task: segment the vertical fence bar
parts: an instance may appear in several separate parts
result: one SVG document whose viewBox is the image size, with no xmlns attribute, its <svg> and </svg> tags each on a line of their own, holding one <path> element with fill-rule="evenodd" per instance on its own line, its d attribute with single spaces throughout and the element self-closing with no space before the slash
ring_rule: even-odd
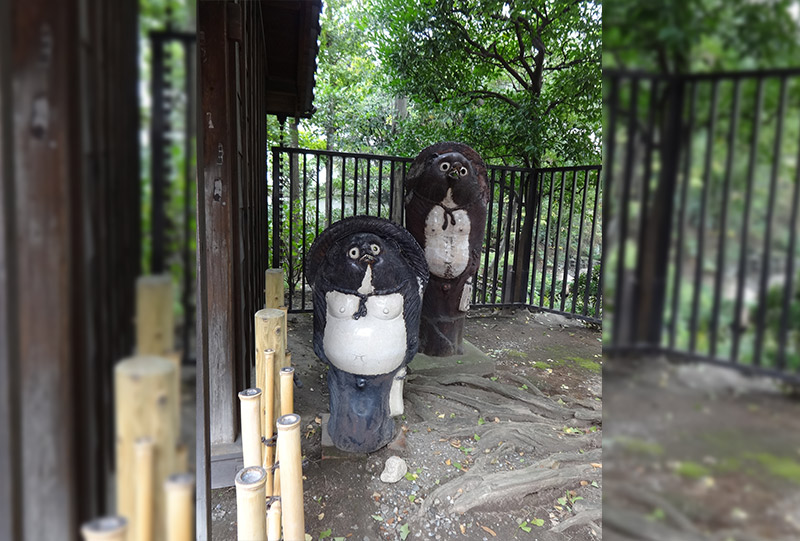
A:
<svg viewBox="0 0 800 541">
<path fill-rule="evenodd" d="M 548 202 L 548 209 L 546 223 L 546 227 L 543 250 L 542 263 L 542 273 L 540 293 L 540 302 L 542 306 L 544 305 L 545 291 L 545 283 L 547 272 L 547 265 L 548 261 L 547 256 L 547 250 L 549 242 L 550 227 L 552 212 L 553 186 L 554 180 L 554 172 L 550 170 L 550 182 Z"/>
<path fill-rule="evenodd" d="M 786 107 L 787 79 L 784 75 L 780 80 L 780 93 L 776 132 L 773 151 L 773 160 L 770 178 L 768 206 L 766 217 L 766 227 L 759 287 L 759 296 L 756 334 L 753 357 L 754 362 L 757 366 L 762 364 L 761 354 L 762 355 L 766 323 L 767 301 L 767 291 L 769 274 L 773 216 L 778 173 L 780 163 L 784 116 Z"/>
<path fill-rule="evenodd" d="M 382 200 L 383 178 L 383 159 L 378 159 L 378 185 L 377 208 L 377 215 L 382 217 Z"/>
<path fill-rule="evenodd" d="M 530 291 L 530 301 L 532 305 L 542 305 L 541 296 L 539 297 L 538 304 L 534 302 L 534 295 L 536 288 L 536 278 L 540 223 L 542 207 L 542 197 L 541 195 L 544 184 L 544 175 L 542 171 L 536 170 L 534 181 L 538 183 L 537 188 L 536 214 L 535 233 L 532 241 L 533 245 L 532 250 L 533 254 L 531 270 Z"/>
<path fill-rule="evenodd" d="M 297 163 L 296 154 L 294 149 L 287 149 L 289 165 L 289 182 L 290 186 L 289 191 L 288 206 L 288 241 L 286 247 L 287 269 L 287 276 L 291 277 L 294 273 L 294 260 L 293 256 L 294 242 L 294 210 L 296 202 L 293 199 L 296 192 L 295 177 L 298 173 L 296 163 Z M 290 287 L 288 293 L 288 309 L 292 310 L 293 306 L 294 288 L 294 282 L 290 277 Z"/>
<path fill-rule="evenodd" d="M 273 159 L 272 206 L 272 226 L 273 230 L 272 249 L 272 268 L 281 268 L 280 258 L 281 226 L 280 222 L 281 202 L 280 172 L 281 164 L 281 149 L 277 147 L 273 147 Z"/>
<path fill-rule="evenodd" d="M 490 185 L 490 197 L 488 207 L 488 216 L 487 225 L 485 233 L 484 252 L 483 279 L 483 302 L 488 303 L 488 296 L 489 286 L 488 282 L 489 264 L 489 255 L 491 243 L 491 239 L 492 223 L 494 207 L 495 179 L 496 170 L 492 169 L 490 172 L 489 187 Z"/>
<path fill-rule="evenodd" d="M 500 253 L 500 248 L 503 220 L 502 207 L 503 209 L 505 182 L 504 184 L 505 175 L 505 171 L 501 171 L 500 180 L 500 189 L 498 201 L 498 215 L 495 239 L 495 246 L 493 262 L 493 277 L 491 303 L 497 303 L 498 272 Z"/>
<path fill-rule="evenodd" d="M 581 251 L 585 217 L 585 213 L 587 200 L 587 195 L 589 188 L 589 170 L 584 171 L 584 179 L 580 218 L 579 222 L 578 237 L 576 251 L 576 263 L 575 274 L 573 282 L 573 296 L 571 312 L 577 314 L 577 308 L 580 271 L 581 265 L 580 266 L 582 256 Z M 586 283 L 584 287 L 588 288 L 590 284 Z"/>
<path fill-rule="evenodd" d="M 341 207 L 340 220 L 345 218 L 345 198 L 346 170 L 346 157 L 342 155 L 341 172 Z"/>
<path fill-rule="evenodd" d="M 368 158 L 366 161 L 366 172 L 365 207 L 365 214 L 370 215 L 370 173 L 372 161 Z"/>
<path fill-rule="evenodd" d="M 760 128 L 760 119 L 763 106 L 763 78 L 758 78 L 757 83 L 754 114 L 749 156 L 746 191 L 744 200 L 745 204 L 740 241 L 740 254 L 737 274 L 738 278 L 734 316 L 736 320 L 734 329 L 731 356 L 733 362 L 739 361 L 739 349 L 741 335 L 744 329 L 741 320 L 745 278 L 746 280 L 747 242 L 749 231 L 749 222 L 755 170 L 757 159 L 757 150 Z"/>
<path fill-rule="evenodd" d="M 334 156 L 330 155 L 326 157 L 326 227 L 330 226 L 333 220 L 333 200 L 334 196 L 333 179 L 334 162 L 335 162 Z"/>
<path fill-rule="evenodd" d="M 510 293 L 509 286 L 514 282 L 509 275 L 509 260 L 511 248 L 511 226 L 514 220 L 513 213 L 513 208 L 515 201 L 516 193 L 513 182 L 513 172 L 510 173 L 511 180 L 508 184 L 508 207 L 505 221 L 503 265 L 502 292 L 501 302 L 511 302 L 508 296 Z M 506 171 L 504 170 L 502 176 L 505 181 Z"/>
<path fill-rule="evenodd" d="M 564 311 L 566 306 L 567 290 L 568 274 L 569 264 L 570 244 L 572 232 L 572 226 L 574 214 L 574 203 L 577 175 L 577 170 L 573 170 L 571 194 L 570 197 L 570 208 L 567 233 L 566 238 L 566 244 L 562 282 L 561 300 L 560 305 L 560 310 Z M 577 256 L 576 258 L 576 268 L 577 266 Z"/>
<path fill-rule="evenodd" d="M 554 308 L 555 294 L 556 285 L 558 270 L 558 252 L 560 240 L 562 211 L 563 207 L 564 191 L 564 179 L 565 175 L 562 169 L 561 174 L 560 189 L 559 204 L 556 223 L 555 226 L 555 243 L 553 253 L 553 270 L 551 279 L 550 308 Z"/>
<path fill-rule="evenodd" d="M 608 114 L 608 127 L 604 126 L 604 132 L 607 128 L 608 137 L 604 143 L 605 155 L 603 159 L 605 166 L 601 169 L 604 186 L 604 192 L 612 198 L 613 177 L 616 148 L 617 130 L 617 120 L 619 105 L 619 76 L 613 74 L 610 79 Z M 603 246 L 601 260 L 604 266 L 608 258 L 610 242 L 609 235 L 604 235 L 602 241 Z M 615 334 L 620 320 L 618 306 L 613 306 L 612 335 Z M 613 200 L 604 206 L 604 222 L 609 223 L 608 216 L 613 210 Z M 591 266 L 588 264 L 585 291 L 589 290 L 590 283 L 589 279 Z M 619 289 L 621 282 L 621 277 L 617 275 L 614 285 L 615 289 Z M 592 245 L 593 241 L 590 237 L 588 259 L 591 260 Z M 588 176 L 583 189 L 588 193 L 589 185 Z M 575 301 L 577 303 L 577 291 Z M 586 193 L 583 194 L 585 201 Z"/>
<path fill-rule="evenodd" d="M 584 305 L 582 315 L 587 315 L 588 311 L 590 292 L 590 287 L 592 279 L 593 269 L 593 258 L 594 244 L 597 222 L 597 210 L 599 201 L 600 185 L 600 170 L 598 170 L 597 175 L 593 208 L 593 215 L 591 231 L 589 239 L 589 255 L 587 271 L 586 286 L 584 294 Z M 593 317 L 600 318 L 599 304 L 602 294 L 601 283 L 598 284 L 597 298 L 595 304 L 595 313 Z M 600 280 L 602 280 L 602 271 L 600 274 Z"/>
<path fill-rule="evenodd" d="M 684 159 L 683 182 L 681 189 L 678 216 L 678 230 L 676 244 L 672 294 L 671 317 L 669 325 L 669 348 L 675 347 L 678 317 L 680 306 L 680 293 L 682 281 L 683 253 L 684 233 L 688 191 L 690 185 L 691 174 L 692 154 L 691 135 L 694 130 L 698 86 L 694 81 L 691 85 L 691 94 L 689 106 L 689 117 L 686 132 L 688 136 L 684 138 Z"/>
<path fill-rule="evenodd" d="M 320 187 L 320 160 L 321 156 L 318 154 L 316 154 L 315 167 L 315 192 L 316 196 L 315 203 L 315 238 L 319 235 L 320 231 L 319 218 Z"/>
<path fill-rule="evenodd" d="M 390 164 L 390 177 L 389 184 L 390 182 L 389 213 L 389 217 L 394 217 L 394 204 L 395 200 L 394 193 L 397 188 L 395 185 L 395 161 L 391 159 Z"/>
<path fill-rule="evenodd" d="M 697 236 L 697 248 L 695 266 L 693 294 L 690 322 L 690 339 L 689 350 L 694 353 L 697 345 L 699 301 L 702 290 L 703 257 L 705 243 L 707 206 L 711 181 L 712 155 L 714 140 L 714 134 L 716 126 L 716 116 L 718 100 L 718 80 L 713 79 L 711 89 L 711 103 L 708 124 L 708 133 L 705 151 L 703 183 L 700 205 L 700 218 Z"/>
<path fill-rule="evenodd" d="M 623 181 L 619 211 L 620 222 L 617 261 L 616 286 L 614 308 L 616 316 L 612 337 L 612 345 L 618 345 L 622 338 L 622 321 L 620 316 L 626 312 L 623 302 L 625 298 L 623 284 L 628 283 L 625 279 L 625 265 L 626 243 L 628 235 L 628 203 L 630 196 L 633 173 L 633 166 L 635 135 L 637 131 L 638 109 L 638 79 L 632 79 L 631 84 L 631 91 L 629 117 Z M 623 331 L 629 333 L 630 329 Z"/>
<path fill-rule="evenodd" d="M 355 156 L 354 161 L 354 170 L 353 193 L 353 216 L 358 216 L 358 185 L 359 163 L 359 158 Z"/>
<path fill-rule="evenodd" d="M 301 260 L 300 262 L 302 271 L 300 277 L 299 282 L 301 290 L 301 308 L 306 309 L 305 281 L 306 273 L 305 274 L 306 244 L 306 225 L 308 213 L 307 210 L 307 191 L 308 187 L 307 176 L 307 153 L 303 153 L 303 174 L 302 215 L 302 251 L 300 255 Z"/>
<path fill-rule="evenodd" d="M 798 154 L 798 159 L 795 166 L 795 174 L 791 213 L 789 224 L 790 232 L 786 266 L 786 280 L 779 331 L 779 344 L 777 365 L 780 370 L 784 370 L 786 366 L 786 354 L 791 302 L 794 290 L 795 252 L 798 228 L 798 207 L 800 207 L 800 148 Z M 796 368 L 800 372 L 800 365 Z M 799 324 L 795 320 L 795 325 Z"/>
<path fill-rule="evenodd" d="M 523 263 L 522 259 L 527 252 L 527 248 L 524 249 L 520 244 L 521 240 L 522 217 L 523 211 L 528 203 L 527 198 L 527 188 L 525 180 L 526 176 L 519 172 L 519 182 L 518 201 L 516 213 L 516 223 L 514 233 L 514 253 L 512 267 L 512 287 L 511 294 L 514 303 L 523 302 L 527 296 L 521 291 L 523 282 L 528 279 L 526 275 L 523 281 L 523 274 L 530 272 L 523 266 L 519 266 L 518 263 Z M 516 185 L 516 180 L 517 172 L 512 172 L 512 185 Z"/>
<path fill-rule="evenodd" d="M 717 344 L 723 273 L 725 266 L 727 218 L 727 214 L 730 195 L 730 188 L 733 165 L 733 159 L 738 128 L 739 114 L 740 84 L 738 79 L 734 81 L 732 110 L 728 138 L 728 149 L 726 158 L 725 173 L 723 184 L 722 206 L 719 227 L 719 235 L 712 315 L 712 319 L 710 331 L 710 356 L 715 357 L 717 353 Z"/>
</svg>

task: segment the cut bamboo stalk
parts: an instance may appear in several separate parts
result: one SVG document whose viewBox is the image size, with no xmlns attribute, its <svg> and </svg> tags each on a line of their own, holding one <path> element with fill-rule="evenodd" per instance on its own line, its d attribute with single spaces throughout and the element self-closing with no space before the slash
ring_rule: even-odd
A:
<svg viewBox="0 0 800 541">
<path fill-rule="evenodd" d="M 174 425 L 175 417 L 173 409 L 177 407 L 177 397 L 173 394 L 175 373 L 173 364 L 163 357 L 140 356 L 124 359 L 115 366 L 115 420 L 117 483 L 117 513 L 129 520 L 129 537 L 134 540 L 140 539 L 137 530 L 138 520 L 135 500 L 136 490 L 135 441 L 146 436 L 152 440 L 154 447 L 154 486 L 160 487 L 168 476 L 175 472 L 178 427 Z M 165 529 L 163 491 L 155 490 L 153 498 L 153 539 L 159 541 L 163 540 Z"/>
<path fill-rule="evenodd" d="M 180 422 L 181 406 L 182 401 L 181 398 L 182 394 L 181 393 L 181 367 L 182 353 L 180 352 L 170 351 L 163 354 L 164 357 L 172 362 L 175 368 L 175 372 L 176 376 L 174 382 L 174 386 L 173 390 L 174 394 L 177 398 L 177 406 L 175 409 L 175 423 L 177 427 L 181 426 Z M 187 471 L 184 469 L 179 469 L 175 471 Z"/>
<path fill-rule="evenodd" d="M 290 366 L 281 369 L 280 374 L 280 391 L 281 415 L 287 415 L 294 412 L 294 368 Z"/>
<path fill-rule="evenodd" d="M 174 351 L 174 318 L 172 284 L 171 277 L 167 275 L 150 275 L 138 277 L 136 285 L 136 350 L 138 355 L 164 355 Z"/>
<path fill-rule="evenodd" d="M 190 471 L 188 463 L 188 446 L 183 443 L 179 443 L 176 445 L 175 456 L 175 465 L 174 472 L 186 472 Z"/>
<path fill-rule="evenodd" d="M 267 541 L 280 541 L 281 537 L 281 506 L 280 499 L 272 503 L 267 513 Z"/>
<path fill-rule="evenodd" d="M 277 308 L 283 312 L 283 323 L 282 327 L 283 335 L 283 343 L 285 348 L 288 348 L 288 307 L 284 306 Z M 289 366 L 286 364 L 282 366 Z"/>
<path fill-rule="evenodd" d="M 194 531 L 194 475 L 189 473 L 179 473 L 170 476 L 164 483 L 164 489 L 166 501 L 167 528 L 166 541 L 191 541 L 195 540 Z"/>
<path fill-rule="evenodd" d="M 83 524 L 81 528 L 81 533 L 84 541 L 126 541 L 127 525 L 127 521 L 124 517 L 116 516 L 109 516 L 94 519 Z"/>
<path fill-rule="evenodd" d="M 274 350 L 274 386 L 272 391 L 274 413 L 272 417 L 273 428 L 280 409 L 279 399 L 280 395 L 279 380 L 277 374 L 282 367 L 288 366 L 285 354 L 286 346 L 284 337 L 285 315 L 283 311 L 275 309 L 262 309 L 255 314 L 255 351 L 259 353 L 256 358 L 256 386 L 262 389 L 262 397 L 265 401 L 269 393 L 266 386 L 266 373 L 263 367 L 259 370 L 259 362 L 265 360 L 261 352 L 268 350 Z M 266 426 L 262 424 L 262 434 L 267 434 Z"/>
<path fill-rule="evenodd" d="M 272 350 L 266 350 L 263 355 L 264 359 L 265 387 L 268 391 L 268 395 L 265 399 L 262 392 L 262 403 L 265 404 L 265 410 L 262 419 L 262 425 L 265 429 L 264 436 L 268 443 L 265 447 L 263 457 L 263 467 L 265 468 L 267 476 L 266 487 L 266 495 L 271 496 L 274 494 L 273 489 L 273 475 L 274 453 L 275 449 L 274 444 L 270 441 L 274 434 L 274 427 L 271 421 L 275 416 L 274 409 L 275 367 L 275 352 Z"/>
<path fill-rule="evenodd" d="M 278 308 L 284 305 L 284 280 L 283 269 L 267 269 L 265 272 L 265 308 Z"/>
<path fill-rule="evenodd" d="M 261 389 L 257 388 L 249 388 L 238 393 L 241 409 L 241 422 L 243 461 L 243 467 L 256 466 L 262 466 L 261 420 L 263 416 L 261 414 Z"/>
<path fill-rule="evenodd" d="M 242 468 L 238 473 L 235 478 L 237 509 L 237 532 L 239 541 L 266 541 L 266 522 L 265 491 L 266 473 L 261 466 Z"/>
<path fill-rule="evenodd" d="M 302 464 L 300 434 L 300 416 L 293 413 L 279 417 L 277 423 L 281 478 L 281 500 L 282 524 L 284 539 L 293 541 L 305 539 L 302 475 Z"/>
<path fill-rule="evenodd" d="M 154 473 L 154 441 L 148 437 L 144 437 L 137 440 L 134 445 L 135 451 L 135 510 L 136 524 L 134 530 L 136 536 L 134 541 L 151 541 L 153 537 L 154 489 L 153 485 Z"/>
</svg>

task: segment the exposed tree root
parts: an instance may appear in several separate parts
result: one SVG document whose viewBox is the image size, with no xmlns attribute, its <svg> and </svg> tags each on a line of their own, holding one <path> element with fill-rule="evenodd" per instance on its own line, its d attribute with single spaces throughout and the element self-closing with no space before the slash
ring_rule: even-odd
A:
<svg viewBox="0 0 800 541">
<path fill-rule="evenodd" d="M 589 509 L 581 512 L 558 524 L 550 529 L 552 531 L 559 532 L 563 532 L 573 527 L 586 525 L 602 518 L 602 509 L 598 507 L 598 508 Z"/>
</svg>

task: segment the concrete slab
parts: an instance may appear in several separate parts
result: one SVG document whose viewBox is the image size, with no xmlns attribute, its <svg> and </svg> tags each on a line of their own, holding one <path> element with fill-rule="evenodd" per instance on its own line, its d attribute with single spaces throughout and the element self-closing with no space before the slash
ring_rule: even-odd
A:
<svg viewBox="0 0 800 541">
<path fill-rule="evenodd" d="M 495 361 L 471 343 L 465 340 L 463 344 L 464 351 L 463 355 L 456 355 L 445 357 L 434 357 L 419 353 L 414 358 L 408 366 L 410 374 L 421 374 L 436 375 L 451 374 L 455 371 L 459 373 L 486 376 L 495 372 Z"/>
</svg>

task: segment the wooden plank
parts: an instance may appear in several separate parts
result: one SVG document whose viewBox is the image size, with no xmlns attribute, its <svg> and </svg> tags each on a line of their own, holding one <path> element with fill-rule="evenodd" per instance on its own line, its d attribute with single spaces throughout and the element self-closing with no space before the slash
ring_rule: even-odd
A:
<svg viewBox="0 0 800 541">
<path fill-rule="evenodd" d="M 20 240 L 17 250 L 19 307 L 18 311 L 20 372 L 18 384 L 21 399 L 20 416 L 25 422 L 20 441 L 24 451 L 18 466 L 25 474 L 22 480 L 23 532 L 26 540 L 64 538 L 66 532 L 77 532 L 76 503 L 73 379 L 74 361 L 71 345 L 71 313 L 73 279 L 70 195 L 74 189 L 74 161 L 79 145 L 71 126 L 77 125 L 75 106 L 74 48 L 77 6 L 72 2 L 57 2 L 45 0 L 17 0 L 12 10 L 13 32 L 11 46 L 14 78 L 13 109 L 27 113 L 15 115 L 13 128 L 14 180 L 16 189 L 17 230 Z"/>
<path fill-rule="evenodd" d="M 22 535 L 22 509 L 19 496 L 21 491 L 20 446 L 19 400 L 18 387 L 18 331 L 16 323 L 17 300 L 16 267 L 12 254 L 16 254 L 16 231 L 15 186 L 13 180 L 14 160 L 12 134 L 13 103 L 11 97 L 11 38 L 12 28 L 9 2 L 1 2 L 0 7 L 0 180 L 0 272 L 0 434 L 5 435 L 0 440 L 0 539 L 20 539 Z"/>
</svg>

